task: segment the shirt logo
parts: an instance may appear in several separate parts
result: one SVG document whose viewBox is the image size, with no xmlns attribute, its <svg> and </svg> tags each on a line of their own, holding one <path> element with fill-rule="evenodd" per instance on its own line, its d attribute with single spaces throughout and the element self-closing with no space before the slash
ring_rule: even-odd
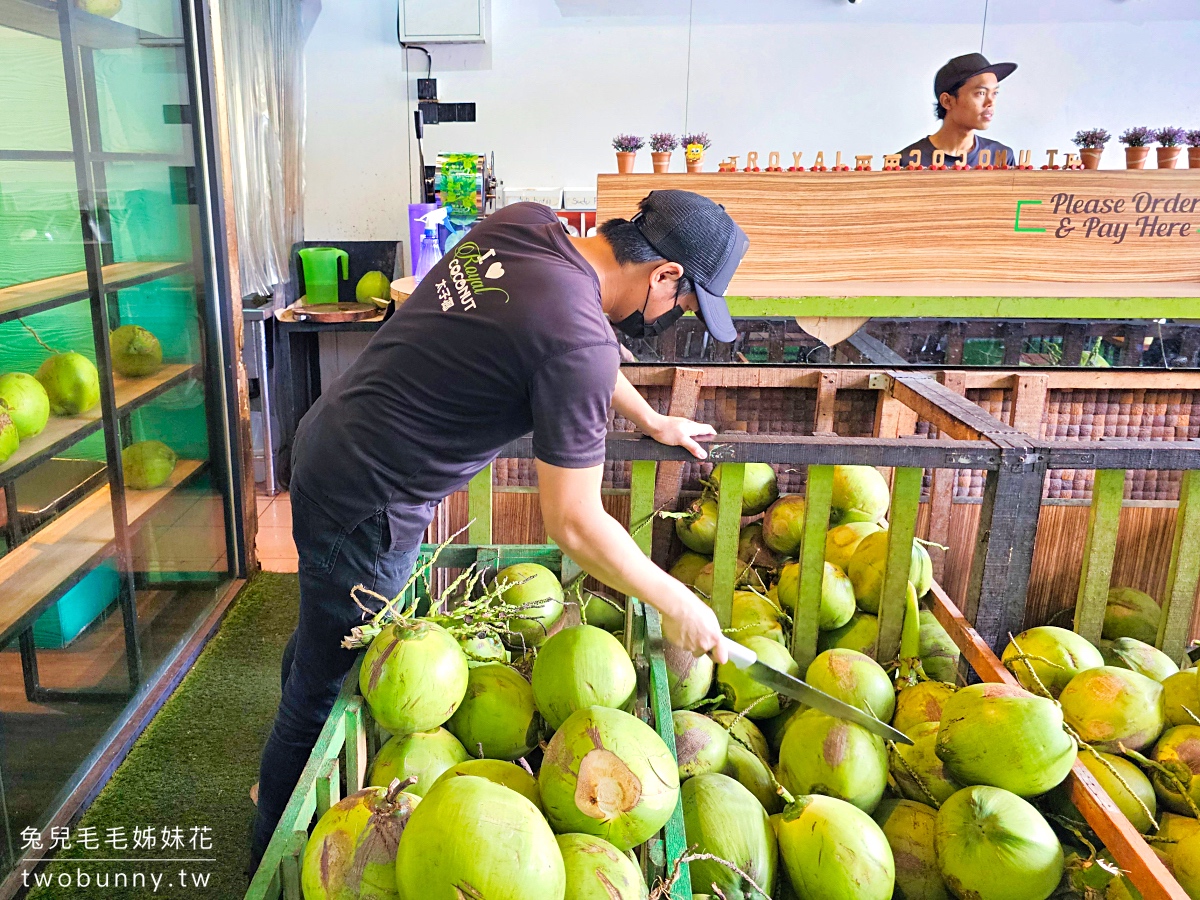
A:
<svg viewBox="0 0 1200 900">
<path fill-rule="evenodd" d="M 502 279 L 506 273 L 502 261 L 496 257 L 496 252 L 493 248 L 484 252 L 475 241 L 464 241 L 455 246 L 449 265 L 449 283 L 445 278 L 436 285 L 443 312 L 454 308 L 456 299 L 464 311 L 474 310 L 481 295 L 490 294 L 499 295 L 492 299 L 502 299 L 507 303 L 510 298 L 506 290 L 499 286 L 485 282 Z M 480 270 L 489 259 L 493 260 L 484 271 Z"/>
</svg>

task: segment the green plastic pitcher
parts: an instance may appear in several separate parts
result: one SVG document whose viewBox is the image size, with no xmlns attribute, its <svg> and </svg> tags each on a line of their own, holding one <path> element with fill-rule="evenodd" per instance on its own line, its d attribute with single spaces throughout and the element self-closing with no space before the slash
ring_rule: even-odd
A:
<svg viewBox="0 0 1200 900">
<path fill-rule="evenodd" d="M 306 301 L 308 305 L 338 303 L 338 259 L 341 261 L 341 280 L 348 280 L 348 254 L 343 250 L 331 247 L 302 248 L 298 252 L 303 267 Z"/>
</svg>

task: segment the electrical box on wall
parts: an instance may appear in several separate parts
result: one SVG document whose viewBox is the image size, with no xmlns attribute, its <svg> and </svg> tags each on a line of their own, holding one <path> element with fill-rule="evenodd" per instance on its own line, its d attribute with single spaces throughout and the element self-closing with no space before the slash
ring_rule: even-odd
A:
<svg viewBox="0 0 1200 900">
<path fill-rule="evenodd" d="M 486 41 L 487 0 L 399 0 L 399 20 L 400 40 L 404 43 L 477 43 Z"/>
</svg>

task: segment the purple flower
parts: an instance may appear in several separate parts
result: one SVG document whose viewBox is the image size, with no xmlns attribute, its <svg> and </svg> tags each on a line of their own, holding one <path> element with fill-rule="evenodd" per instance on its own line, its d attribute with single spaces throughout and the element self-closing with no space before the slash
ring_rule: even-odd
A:
<svg viewBox="0 0 1200 900">
<path fill-rule="evenodd" d="M 1072 140 L 1079 148 L 1098 149 L 1102 149 L 1110 139 L 1110 134 L 1103 128 L 1080 130 Z"/>
<path fill-rule="evenodd" d="M 678 140 L 675 135 L 668 133 L 652 133 L 649 139 L 650 148 L 653 152 L 664 153 L 668 153 L 674 150 L 679 144 Z"/>
<path fill-rule="evenodd" d="M 1143 147 L 1153 141 L 1155 136 L 1153 130 L 1147 127 L 1138 126 L 1129 128 L 1119 137 L 1119 141 L 1129 147 Z"/>
<path fill-rule="evenodd" d="M 680 136 L 680 145 L 685 148 L 692 144 L 699 144 L 705 149 L 711 148 L 711 141 L 707 133 L 701 132 L 697 133 L 687 134 Z"/>
<path fill-rule="evenodd" d="M 612 144 L 615 150 L 619 152 L 635 152 L 643 147 L 646 144 L 642 137 L 630 134 L 619 134 L 613 140 Z"/>
<path fill-rule="evenodd" d="M 1184 141 L 1186 133 L 1184 129 L 1176 127 L 1164 127 L 1155 131 L 1153 135 L 1158 144 L 1164 147 L 1174 147 L 1179 145 Z"/>
<path fill-rule="evenodd" d="M 1188 147 L 1200 147 L 1200 128 L 1186 131 L 1184 138 L 1185 142 Z"/>
</svg>

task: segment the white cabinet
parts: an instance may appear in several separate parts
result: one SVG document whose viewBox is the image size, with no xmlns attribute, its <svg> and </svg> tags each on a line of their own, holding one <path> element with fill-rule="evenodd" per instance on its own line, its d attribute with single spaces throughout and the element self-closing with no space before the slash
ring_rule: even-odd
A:
<svg viewBox="0 0 1200 900">
<path fill-rule="evenodd" d="M 401 40 L 406 43 L 461 43 L 484 42 L 486 38 L 486 0 L 399 0 L 399 16 Z"/>
</svg>

